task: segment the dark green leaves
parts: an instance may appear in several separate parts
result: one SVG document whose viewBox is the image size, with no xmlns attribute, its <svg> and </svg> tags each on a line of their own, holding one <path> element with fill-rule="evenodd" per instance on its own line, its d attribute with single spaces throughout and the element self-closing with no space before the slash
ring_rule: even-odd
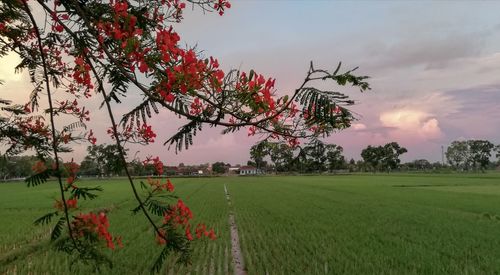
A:
<svg viewBox="0 0 500 275">
<path fill-rule="evenodd" d="M 74 189 L 73 188 L 71 192 L 73 196 L 74 197 L 78 199 L 81 198 L 85 199 L 83 200 L 89 199 L 91 200 L 97 198 L 97 195 L 91 192 L 92 191 L 103 191 L 103 189 L 102 188 L 98 186 L 99 187 L 92 187 L 94 188 L 86 187 L 79 187 Z"/>
<path fill-rule="evenodd" d="M 192 121 L 179 128 L 179 131 L 167 140 L 164 144 L 170 143 L 168 148 L 175 144 L 175 152 L 181 151 L 183 147 L 186 149 L 193 144 L 193 136 L 195 136 L 197 132 L 202 129 L 202 122 Z"/>
<path fill-rule="evenodd" d="M 166 238 L 166 242 L 165 246 L 155 261 L 151 269 L 151 273 L 159 272 L 167 256 L 171 252 L 179 253 L 179 257 L 177 262 L 183 264 L 188 264 L 190 261 L 190 243 L 182 233 L 180 233 L 168 224 L 163 226 L 163 228 L 165 231 L 164 237 Z"/>
<path fill-rule="evenodd" d="M 64 228 L 65 217 L 61 217 L 56 224 L 53 229 L 51 233 L 51 240 L 54 241 L 60 237 L 62 232 Z"/>
<path fill-rule="evenodd" d="M 34 221 L 34 225 L 42 225 L 49 224 L 54 216 L 58 216 L 59 211 L 55 211 L 47 214 L 41 217 Z"/>
<path fill-rule="evenodd" d="M 146 123 L 147 122 L 147 118 L 151 118 L 152 114 L 151 109 L 156 114 L 160 113 L 156 105 L 153 100 L 149 99 L 146 99 L 145 101 L 140 104 L 132 110 L 123 116 L 121 123 L 123 125 L 128 125 L 132 126 L 134 125 L 138 126 Z"/>
<path fill-rule="evenodd" d="M 46 182 L 50 177 L 51 176 L 53 171 L 49 169 L 44 170 L 44 171 L 37 174 L 31 176 L 25 179 L 25 183 L 26 182 L 28 187 L 33 187 Z"/>
</svg>

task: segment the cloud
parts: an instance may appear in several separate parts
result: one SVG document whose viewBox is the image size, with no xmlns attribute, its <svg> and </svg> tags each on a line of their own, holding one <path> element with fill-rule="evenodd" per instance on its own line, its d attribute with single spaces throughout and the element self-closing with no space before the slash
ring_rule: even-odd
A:
<svg viewBox="0 0 500 275">
<path fill-rule="evenodd" d="M 353 130 L 360 131 L 358 130 L 363 130 L 367 129 L 367 126 L 365 124 L 361 123 L 354 123 L 356 124 L 352 124 L 352 126 L 351 126 Z"/>
<path fill-rule="evenodd" d="M 476 32 L 478 33 L 470 33 L 452 34 L 443 37 L 441 36 L 435 37 L 431 35 L 420 37 L 408 37 L 404 40 L 392 45 L 388 45 L 379 51 L 380 58 L 379 61 L 385 68 L 392 67 L 404 67 L 421 65 L 428 69 L 441 69 L 447 67 L 451 61 L 462 58 L 478 56 L 481 52 L 483 41 L 487 37 L 487 33 Z"/>
<path fill-rule="evenodd" d="M 441 138 L 443 134 L 439 126 L 438 120 L 430 114 L 419 110 L 402 109 L 386 112 L 381 114 L 379 119 L 383 126 L 396 128 L 391 134 L 396 137 L 408 137 L 414 140 L 419 139 L 427 140 Z"/>
</svg>

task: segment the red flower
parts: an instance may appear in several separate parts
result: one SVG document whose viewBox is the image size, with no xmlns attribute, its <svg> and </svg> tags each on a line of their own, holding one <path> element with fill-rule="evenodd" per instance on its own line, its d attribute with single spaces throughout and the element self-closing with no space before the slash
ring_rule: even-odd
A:
<svg viewBox="0 0 500 275">
<path fill-rule="evenodd" d="M 173 192 L 174 190 L 174 186 L 171 182 L 170 179 L 167 179 L 167 189 L 169 192 Z"/>
<path fill-rule="evenodd" d="M 56 25 L 55 25 L 54 29 L 58 32 L 63 32 L 64 31 L 64 27 L 62 25 L 58 24 Z"/>
<path fill-rule="evenodd" d="M 66 202 L 67 207 L 71 209 L 72 208 L 77 208 L 77 199 L 68 199 Z"/>
</svg>

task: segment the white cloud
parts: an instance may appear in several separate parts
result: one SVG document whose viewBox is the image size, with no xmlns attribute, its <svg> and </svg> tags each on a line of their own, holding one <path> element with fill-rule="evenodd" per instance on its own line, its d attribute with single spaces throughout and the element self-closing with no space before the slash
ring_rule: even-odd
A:
<svg viewBox="0 0 500 275">
<path fill-rule="evenodd" d="M 409 137 L 413 139 L 424 139 L 426 140 L 440 138 L 443 134 L 439 126 L 438 120 L 430 114 L 419 110 L 403 109 L 386 112 L 381 114 L 379 119 L 383 126 L 393 128 L 391 134 L 397 137 Z"/>
</svg>

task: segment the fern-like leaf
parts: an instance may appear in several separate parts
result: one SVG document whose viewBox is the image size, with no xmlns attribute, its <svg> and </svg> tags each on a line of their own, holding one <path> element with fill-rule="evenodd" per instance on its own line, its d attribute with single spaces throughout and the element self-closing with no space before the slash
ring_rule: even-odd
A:
<svg viewBox="0 0 500 275">
<path fill-rule="evenodd" d="M 103 191 L 103 189 L 102 188 L 98 186 L 99 187 L 91 187 L 93 188 L 85 187 L 81 187 L 73 189 L 72 190 L 71 192 L 73 196 L 77 198 L 77 199 L 82 198 L 85 200 L 90 199 L 90 200 L 94 199 L 98 197 L 96 194 L 90 192 L 93 191 Z"/>
<path fill-rule="evenodd" d="M 53 229 L 51 235 L 51 240 L 54 241 L 59 238 L 63 230 L 64 222 L 65 222 L 65 218 L 63 217 L 61 217 L 56 224 Z"/>
<path fill-rule="evenodd" d="M 152 267 L 151 268 L 151 273 L 158 273 L 162 267 L 164 262 L 170 251 L 170 247 L 166 245 L 156 259 Z"/>
<path fill-rule="evenodd" d="M 50 177 L 51 176 L 53 171 L 51 169 L 47 169 L 37 174 L 31 176 L 25 179 L 25 183 L 26 182 L 28 187 L 33 187 L 41 184 L 47 182 L 47 181 Z"/>
<path fill-rule="evenodd" d="M 85 129 L 87 128 L 86 124 L 80 121 L 76 121 L 78 122 L 75 122 L 65 126 L 62 131 L 69 132 L 73 131 L 79 128 L 83 128 Z"/>
<path fill-rule="evenodd" d="M 147 207 L 150 212 L 155 215 L 159 216 L 163 216 L 165 212 L 169 210 L 169 206 L 162 202 L 157 200 L 149 200 L 147 204 Z"/>
<path fill-rule="evenodd" d="M 151 118 L 152 117 L 151 108 L 156 115 L 160 112 L 152 99 L 146 99 L 145 101 L 140 104 L 132 110 L 124 115 L 123 116 L 120 123 L 124 126 L 125 125 L 129 124 L 130 126 L 139 125 L 147 122 L 147 118 Z"/>
<path fill-rule="evenodd" d="M 40 225 L 49 224 L 54 216 L 58 216 L 59 212 L 57 211 L 55 211 L 47 214 L 41 217 L 34 221 L 34 225 Z"/>
<path fill-rule="evenodd" d="M 193 144 L 193 137 L 196 135 L 197 131 L 201 131 L 202 127 L 202 122 L 192 121 L 179 128 L 179 131 L 163 143 L 165 144 L 170 143 L 168 149 L 173 145 L 175 145 L 175 152 L 181 151 L 183 147 L 186 149 Z"/>
</svg>

